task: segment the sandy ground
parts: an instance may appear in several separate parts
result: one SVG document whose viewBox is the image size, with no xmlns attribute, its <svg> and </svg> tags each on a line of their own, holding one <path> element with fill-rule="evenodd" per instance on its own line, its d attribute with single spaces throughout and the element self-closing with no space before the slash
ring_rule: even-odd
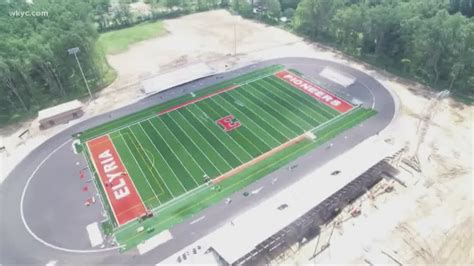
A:
<svg viewBox="0 0 474 266">
<path fill-rule="evenodd" d="M 419 156 L 422 172 L 401 170 L 399 178 L 405 183 L 406 187 L 396 182 L 383 182 L 383 184 L 393 184 L 395 190 L 390 193 L 383 193 L 381 189 L 374 188 L 372 193 L 366 195 L 347 209 L 360 206 L 362 214 L 354 219 L 345 211 L 323 229 L 320 238 L 307 243 L 294 252 L 289 252 L 283 257 L 275 261 L 275 264 L 286 263 L 298 265 L 311 263 L 324 264 L 332 263 L 353 264 L 445 264 L 470 265 L 474 264 L 473 253 L 473 238 L 472 153 L 472 107 L 461 106 L 449 100 L 445 100 L 437 107 L 437 114 L 431 122 L 431 126 L 420 149 Z M 414 142 L 419 114 L 427 101 L 399 84 L 393 82 L 392 87 L 401 99 L 402 111 L 396 126 L 397 141 Z M 320 252 L 323 246 L 328 243 L 329 247 L 313 258 L 314 254 Z M 414 153 L 408 152 L 403 157 L 409 157 Z M 379 196 L 370 199 L 370 194 Z M 336 223 L 332 237 L 331 232 Z"/>
<path fill-rule="evenodd" d="M 330 246 L 314 260 L 320 263 L 353 263 L 368 264 L 373 263 L 454 264 L 473 263 L 472 232 L 473 225 L 472 176 L 472 142 L 473 108 L 447 99 L 439 104 L 419 153 L 419 157 L 423 172 L 411 174 L 403 170 L 401 175 L 408 187 L 395 184 L 395 192 L 363 201 L 361 216 L 342 223 L 332 234 Z M 204 62 L 219 70 L 237 67 L 261 60 L 282 57 L 299 56 L 320 58 L 344 63 L 370 74 L 392 90 L 398 96 L 401 108 L 398 119 L 387 136 L 398 142 L 406 143 L 412 151 L 417 138 L 417 124 L 423 109 L 428 102 L 427 96 L 432 95 L 426 88 L 363 64 L 358 63 L 333 50 L 323 46 L 306 42 L 301 38 L 282 30 L 232 16 L 227 11 L 212 11 L 164 21 L 168 35 L 136 44 L 124 53 L 108 56 L 109 63 L 118 71 L 118 78 L 112 85 L 100 92 L 94 102 L 86 103 L 84 119 L 129 104 L 140 97 L 139 81 L 187 65 Z M 37 130 L 37 121 L 33 120 L 0 130 L 0 146 L 5 145 L 10 154 L 0 152 L 0 182 L 11 169 L 35 147 L 68 125 L 42 131 Z M 304 264 L 311 263 L 308 259 L 313 254 L 317 239 L 305 245 L 278 263 Z M 330 224 L 321 235 L 320 245 L 329 238 L 325 232 L 332 228 Z M 19 134 L 29 128 L 31 133 L 23 139 L 18 138 Z M 411 156 L 412 152 L 406 152 L 405 157 Z"/>
</svg>

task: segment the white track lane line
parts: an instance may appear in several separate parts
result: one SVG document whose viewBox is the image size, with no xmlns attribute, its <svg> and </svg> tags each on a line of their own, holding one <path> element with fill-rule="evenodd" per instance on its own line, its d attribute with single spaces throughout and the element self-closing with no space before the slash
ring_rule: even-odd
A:
<svg viewBox="0 0 474 266">
<path fill-rule="evenodd" d="M 189 223 L 191 225 L 199 222 L 205 219 L 205 216 L 202 216 L 194 220 Z"/>
<path fill-rule="evenodd" d="M 23 224 L 30 235 L 36 240 L 42 244 L 50 248 L 65 252 L 76 253 L 93 253 L 104 252 L 118 249 L 121 247 L 114 247 L 102 249 L 81 250 L 75 249 L 70 249 L 59 247 L 55 245 L 49 243 L 39 237 L 31 230 L 26 221 L 23 208 L 24 200 L 26 193 L 28 187 L 31 181 L 37 172 L 42 166 L 51 156 L 68 143 L 72 141 L 72 139 L 70 139 L 65 142 L 59 146 L 46 156 L 38 165 L 29 177 L 26 183 L 21 196 L 20 205 L 20 211 L 21 217 Z"/>
</svg>

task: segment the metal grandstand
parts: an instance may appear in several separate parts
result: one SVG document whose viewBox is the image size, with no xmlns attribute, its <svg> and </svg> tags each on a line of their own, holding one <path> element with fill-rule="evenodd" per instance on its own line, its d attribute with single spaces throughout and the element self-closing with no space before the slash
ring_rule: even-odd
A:
<svg viewBox="0 0 474 266">
<path fill-rule="evenodd" d="M 313 171 L 306 174 L 301 179 L 246 211 L 232 218 L 230 222 L 223 225 L 213 232 L 205 237 L 206 244 L 222 265 L 243 265 L 266 264 L 272 260 L 296 249 L 319 234 L 320 226 L 326 224 L 346 206 L 363 194 L 384 177 L 395 176 L 398 171 L 383 159 L 392 157 L 403 147 L 394 145 L 374 136 Z M 363 157 L 357 155 L 364 153 Z"/>
<path fill-rule="evenodd" d="M 367 191 L 377 183 L 385 176 L 396 176 L 399 171 L 384 160 L 382 160 L 354 180 L 299 218 L 259 244 L 251 251 L 233 263 L 231 265 L 257 265 L 269 263 L 272 260 L 288 250 L 296 244 L 300 245 L 318 235 L 320 226 L 328 222 L 338 214 L 342 209 Z"/>
</svg>

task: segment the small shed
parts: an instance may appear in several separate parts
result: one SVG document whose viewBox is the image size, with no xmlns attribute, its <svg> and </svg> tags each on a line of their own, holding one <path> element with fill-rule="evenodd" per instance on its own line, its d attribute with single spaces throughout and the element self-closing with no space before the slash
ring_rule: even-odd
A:
<svg viewBox="0 0 474 266">
<path fill-rule="evenodd" d="M 84 113 L 82 109 L 83 105 L 80 101 L 74 100 L 69 102 L 63 103 L 53 107 L 41 110 L 38 113 L 38 120 L 40 129 L 44 129 L 52 127 L 58 124 L 63 124 L 67 123 L 72 120 L 81 117 Z"/>
</svg>

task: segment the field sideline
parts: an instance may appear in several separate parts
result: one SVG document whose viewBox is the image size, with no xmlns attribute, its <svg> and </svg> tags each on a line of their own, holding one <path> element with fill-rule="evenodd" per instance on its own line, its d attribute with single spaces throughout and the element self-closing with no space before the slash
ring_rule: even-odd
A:
<svg viewBox="0 0 474 266">
<path fill-rule="evenodd" d="M 373 115 L 374 111 L 354 106 L 347 101 L 303 79 L 296 74 L 283 69 L 281 65 L 274 65 L 236 78 L 197 92 L 194 97 L 188 95 L 111 122 L 79 134 L 85 156 L 95 174 L 95 182 L 100 192 L 117 240 L 126 249 L 182 220 L 189 215 L 198 211 L 223 198 L 230 193 L 244 187 L 282 165 L 330 139 L 339 133 Z M 137 234 L 137 226 L 147 229 Z M 308 132 L 312 132 L 317 138 L 308 138 Z M 145 215 L 153 218 L 142 219 Z"/>
</svg>

